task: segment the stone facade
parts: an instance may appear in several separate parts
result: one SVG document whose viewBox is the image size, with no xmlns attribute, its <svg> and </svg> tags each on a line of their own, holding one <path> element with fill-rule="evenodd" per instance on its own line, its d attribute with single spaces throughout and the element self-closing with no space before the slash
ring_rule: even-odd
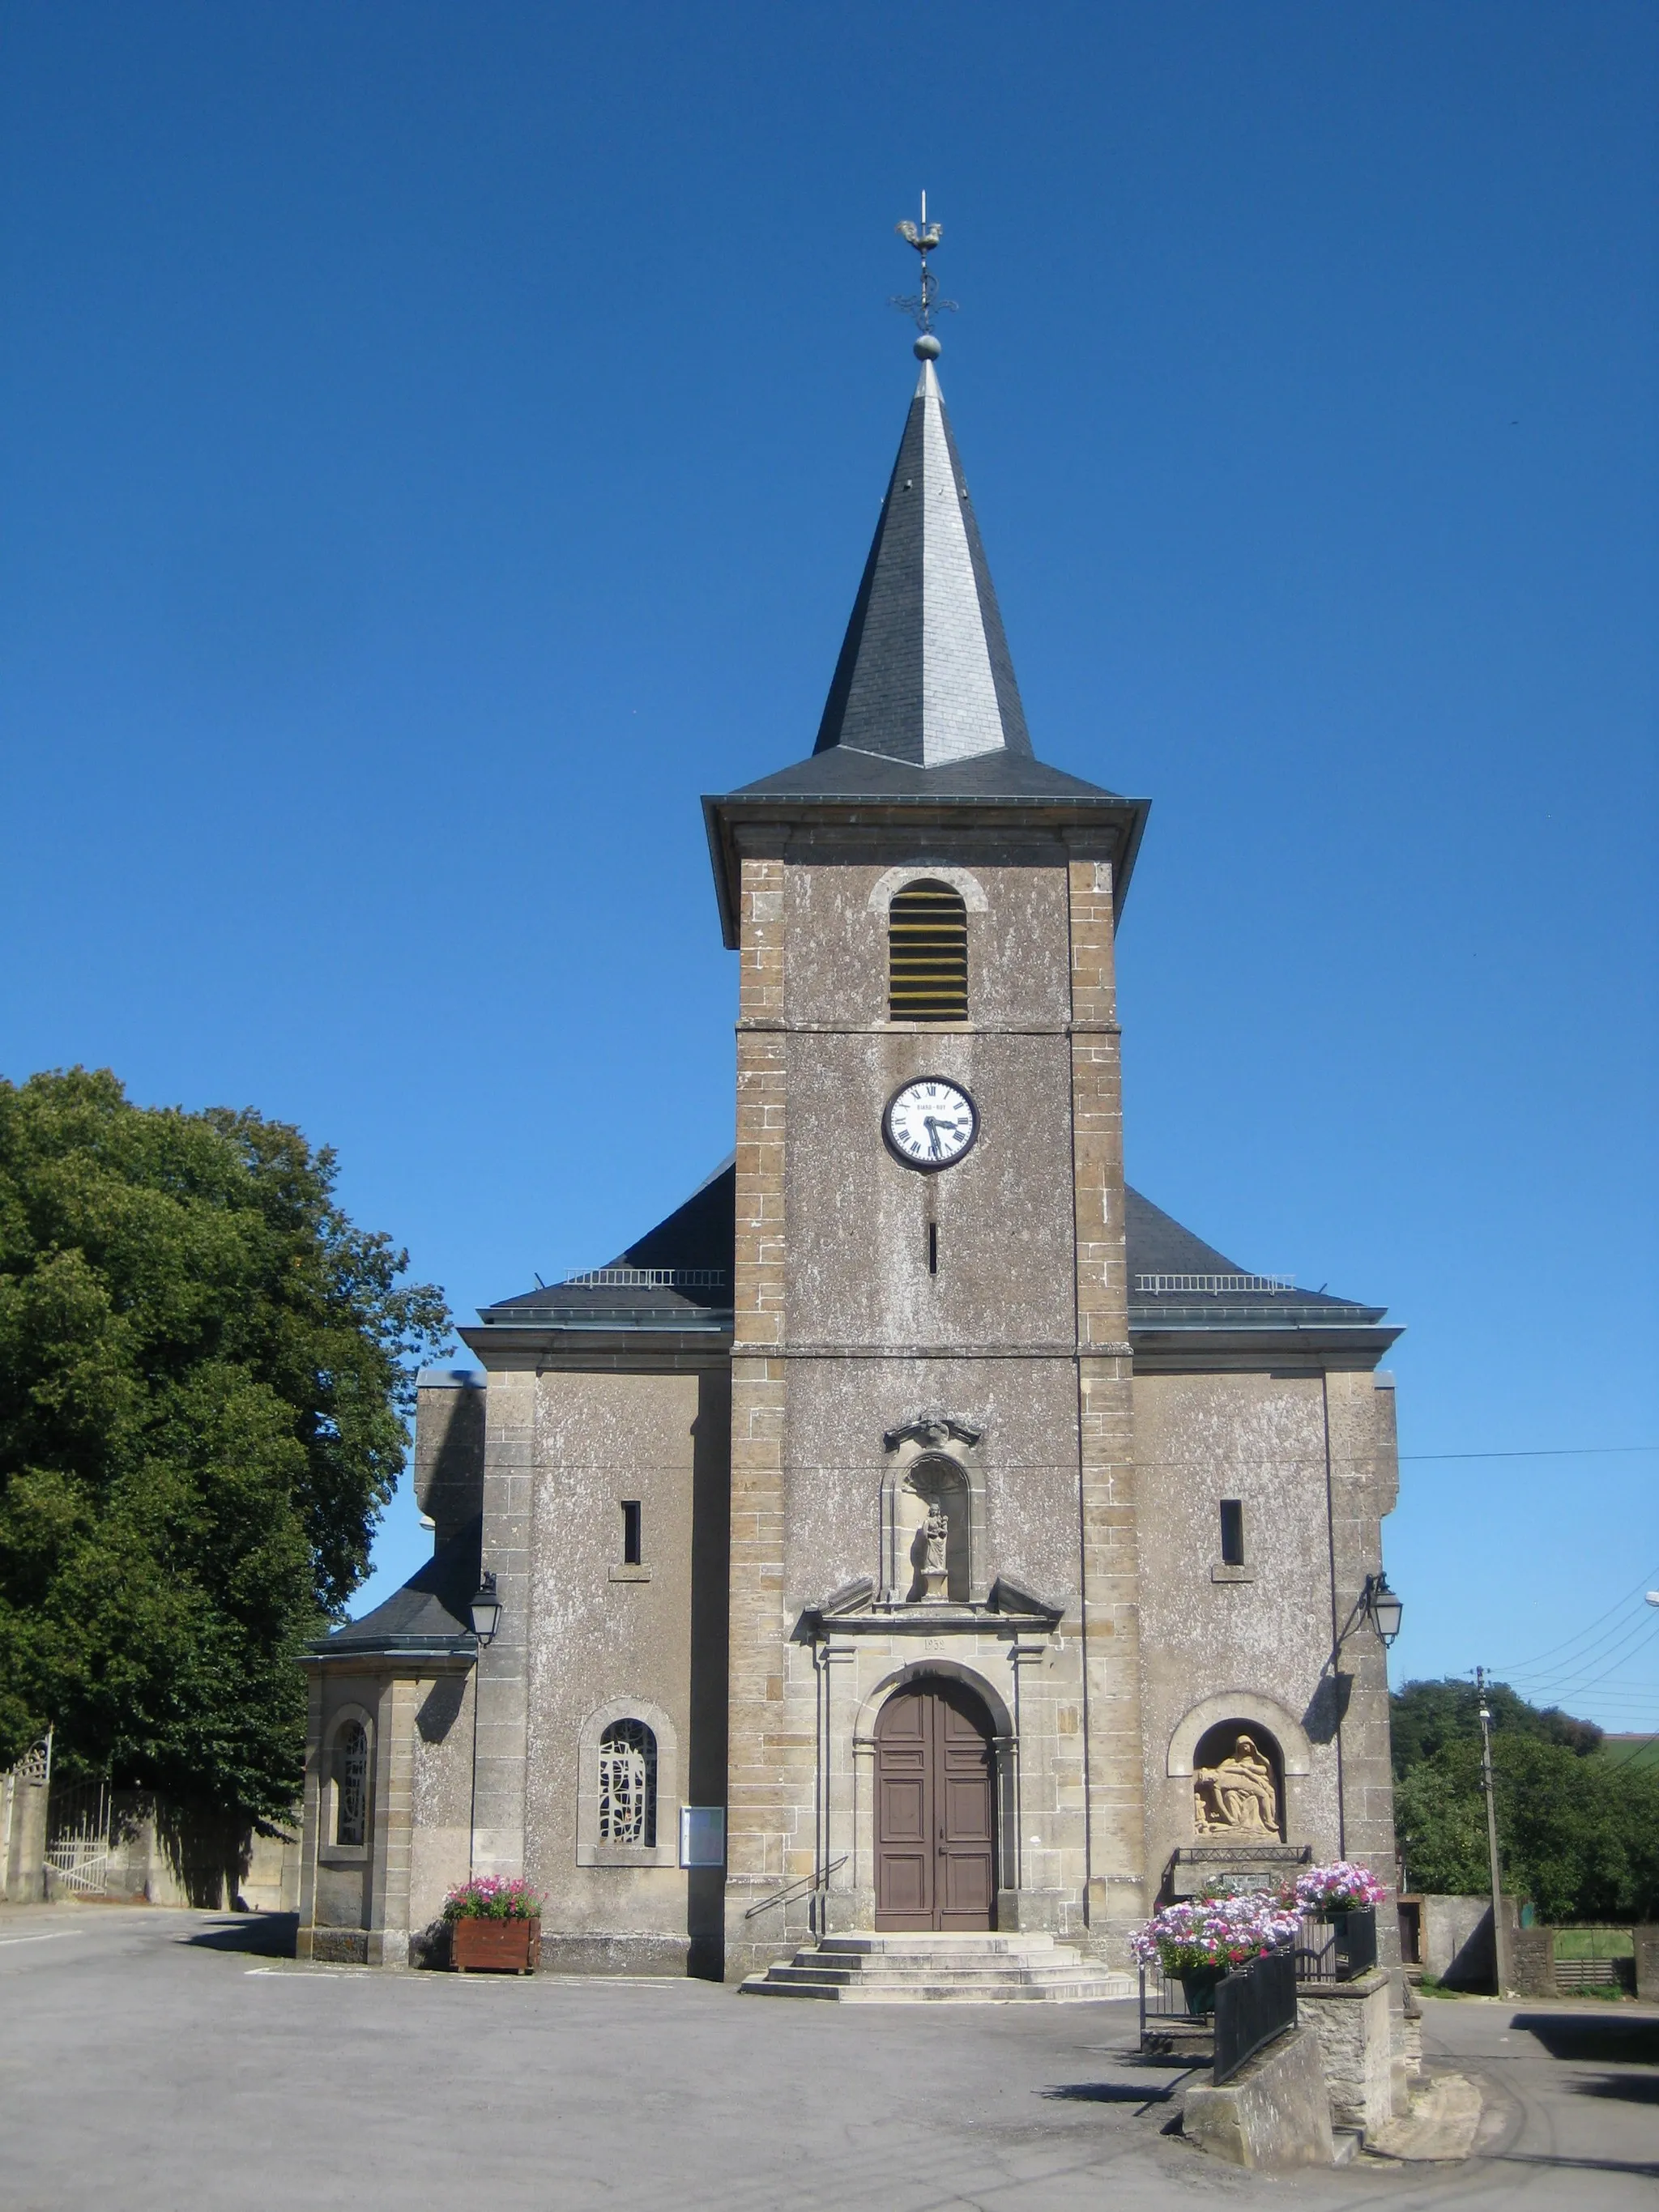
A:
<svg viewBox="0 0 1659 2212">
<path fill-rule="evenodd" d="M 315 1650 L 301 1941 L 386 1960 L 404 1958 L 467 1873 L 527 1876 L 545 1896 L 543 1960 L 568 1966 L 743 1974 L 822 1935 L 893 1926 L 894 1806 L 880 1717 L 897 1690 L 966 1712 L 985 1898 L 926 1910 L 1076 1942 L 1109 1966 L 1126 1965 L 1127 1932 L 1188 1880 L 1198 1845 L 1212 1871 L 1346 1855 L 1394 1876 L 1384 1655 L 1364 1609 L 1397 1477 L 1382 1310 L 1244 1273 L 1126 1185 L 1115 943 L 1146 810 L 1033 759 L 980 544 L 929 362 L 918 389 L 815 756 L 705 806 L 725 934 L 738 956 L 736 1150 L 730 1165 L 608 1267 L 490 1306 L 463 1335 L 483 1372 L 428 1376 L 419 1394 L 415 1474 L 435 1556 L 404 1593 Z M 896 896 L 909 890 L 959 915 L 966 1002 L 895 1014 Z M 922 1173 L 883 1133 L 889 1101 L 929 1078 L 971 1100 L 975 1135 L 960 1158 Z M 890 754 L 842 744 L 848 700 L 892 713 Z M 939 1797 L 938 1881 L 953 1875 L 961 1794 Z M 500 1626 L 481 1643 L 467 1619 L 480 1575 L 492 1577 Z M 957 684 L 939 654 L 963 653 L 978 674 Z"/>
</svg>

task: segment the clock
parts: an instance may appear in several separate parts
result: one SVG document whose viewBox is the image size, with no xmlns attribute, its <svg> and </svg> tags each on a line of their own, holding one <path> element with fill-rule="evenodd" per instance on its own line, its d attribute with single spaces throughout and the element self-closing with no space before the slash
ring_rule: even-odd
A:
<svg viewBox="0 0 1659 2212">
<path fill-rule="evenodd" d="M 978 1115 L 972 1099 L 963 1089 L 943 1078 L 927 1077 L 908 1083 L 890 1099 L 884 1117 L 884 1133 L 890 1148 L 902 1164 L 930 1172 L 951 1165 L 963 1156 L 975 1141 L 978 1130 Z"/>
</svg>

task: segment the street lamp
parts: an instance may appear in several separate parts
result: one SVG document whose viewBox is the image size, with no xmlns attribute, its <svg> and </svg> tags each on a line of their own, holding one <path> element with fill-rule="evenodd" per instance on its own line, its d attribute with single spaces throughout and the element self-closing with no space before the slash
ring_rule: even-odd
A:
<svg viewBox="0 0 1659 2212">
<path fill-rule="evenodd" d="M 496 1593 L 496 1578 L 493 1571 L 482 1573 L 480 1587 L 471 1601 L 470 1610 L 472 1629 L 480 1647 L 489 1646 L 496 1633 L 502 1608 Z"/>
<path fill-rule="evenodd" d="M 1367 1577 L 1362 1602 L 1385 1646 L 1392 1646 L 1400 1632 L 1403 1613 L 1403 1601 L 1389 1588 L 1385 1572 L 1380 1571 Z"/>
</svg>

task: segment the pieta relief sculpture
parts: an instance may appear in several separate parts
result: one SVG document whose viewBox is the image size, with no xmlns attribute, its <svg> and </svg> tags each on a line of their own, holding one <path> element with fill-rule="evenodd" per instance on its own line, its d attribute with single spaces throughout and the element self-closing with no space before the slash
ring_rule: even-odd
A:
<svg viewBox="0 0 1659 2212">
<path fill-rule="evenodd" d="M 1216 1834 L 1279 1837 L 1281 1832 L 1278 1796 L 1272 1765 L 1247 1733 L 1239 1733 L 1231 1753 L 1215 1765 L 1194 1770 L 1194 1813 L 1196 1831 L 1201 1835 Z"/>
</svg>

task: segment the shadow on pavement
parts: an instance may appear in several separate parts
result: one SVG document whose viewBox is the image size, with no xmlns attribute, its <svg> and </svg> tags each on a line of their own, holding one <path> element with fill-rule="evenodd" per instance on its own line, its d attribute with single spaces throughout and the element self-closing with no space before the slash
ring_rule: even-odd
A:
<svg viewBox="0 0 1659 2212">
<path fill-rule="evenodd" d="M 1062 2084 L 1039 2092 L 1046 2100 L 1146 2106 L 1168 2101 L 1176 2084 L 1171 2083 L 1160 2087 L 1128 2083 L 1091 2083 Z"/>
<path fill-rule="evenodd" d="M 185 1946 L 271 1958 L 294 1958 L 298 1923 L 297 1913 L 240 1914 L 179 1940 Z"/>
<path fill-rule="evenodd" d="M 1659 2105 L 1659 2074 L 1652 2075 L 1609 2075 L 1571 2085 L 1577 2094 Z"/>
<path fill-rule="evenodd" d="M 1509 2152 L 1495 2154 L 1486 2163 L 1547 2168 L 1605 2172 L 1659 2179 L 1659 2163 L 1539 2153 Z"/>
<path fill-rule="evenodd" d="M 1512 2027 L 1531 2033 L 1555 2059 L 1592 2063 L 1659 2064 L 1659 2019 L 1601 2018 L 1582 2014 L 1528 2012 L 1514 2015 Z"/>
</svg>

